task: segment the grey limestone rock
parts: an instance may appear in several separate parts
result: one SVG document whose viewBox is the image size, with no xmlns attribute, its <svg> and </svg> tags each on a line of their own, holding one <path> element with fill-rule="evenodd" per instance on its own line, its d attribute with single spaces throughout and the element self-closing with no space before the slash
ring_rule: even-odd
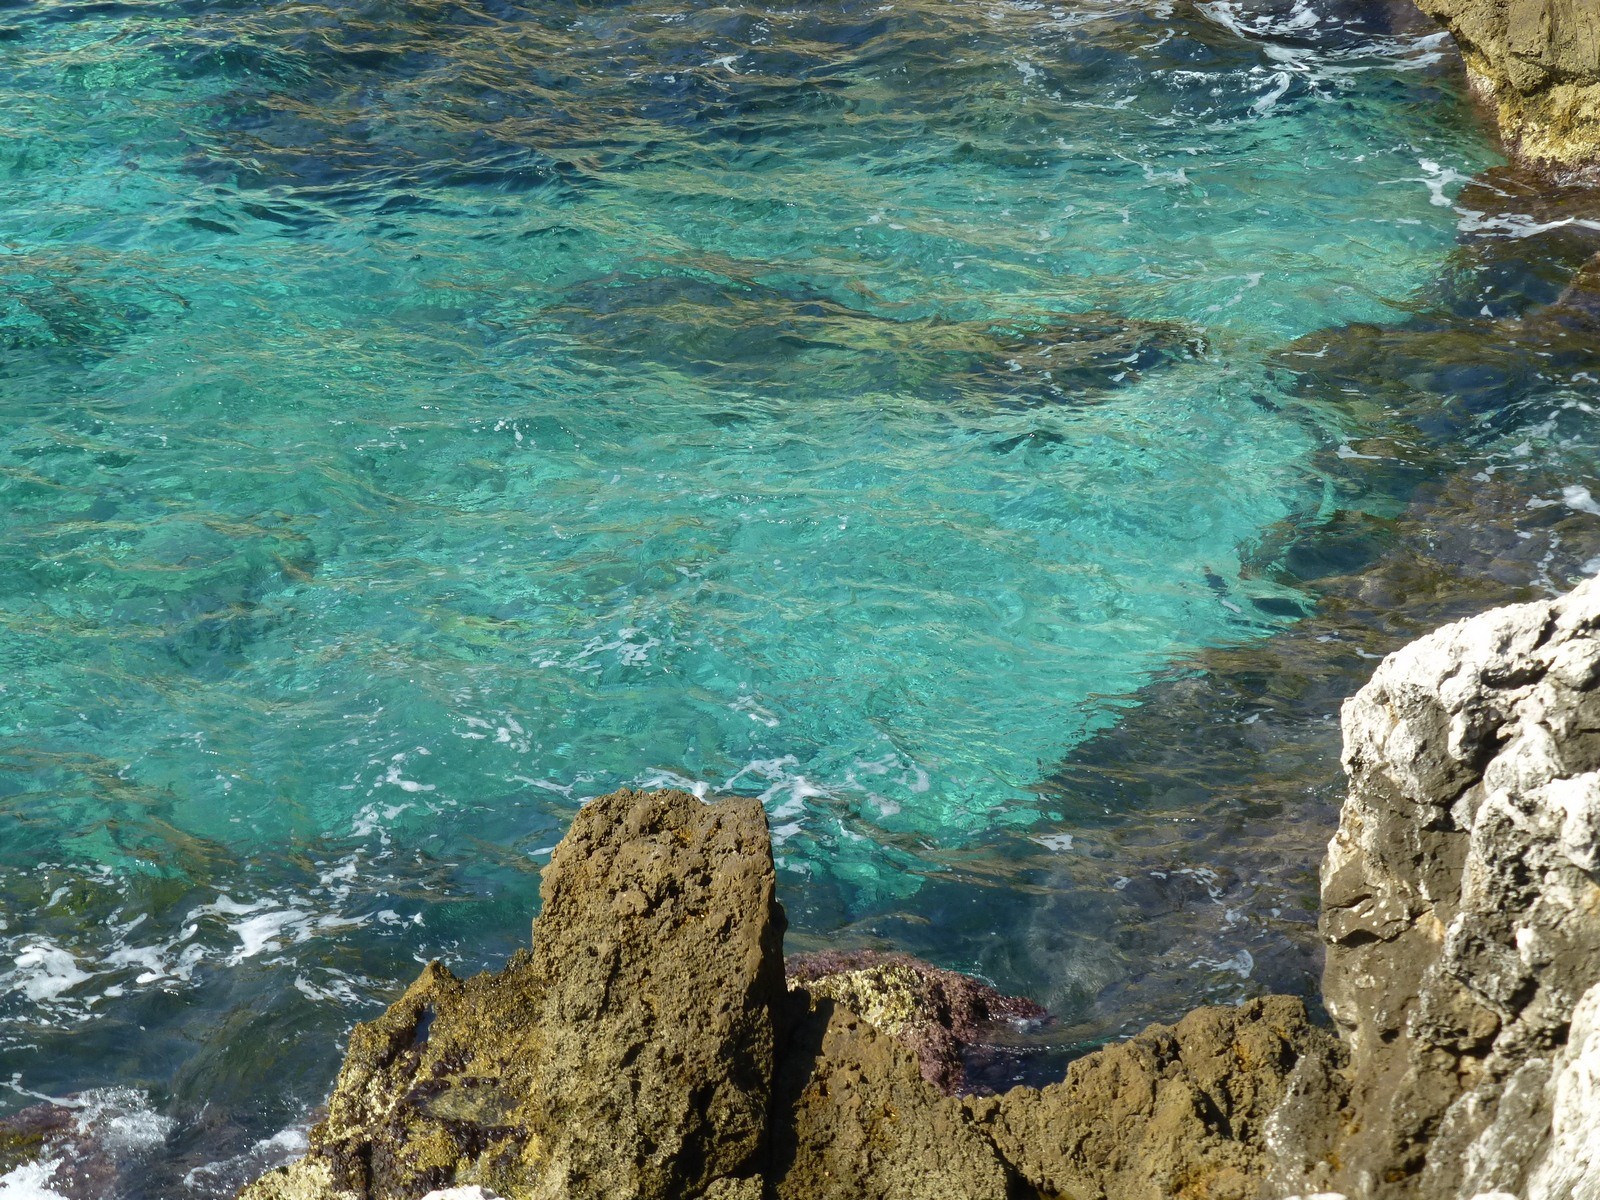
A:
<svg viewBox="0 0 1600 1200">
<path fill-rule="evenodd" d="M 1491 1193 L 1590 1200 L 1600 1196 L 1600 1173 L 1584 1168 L 1577 1149 L 1596 1133 L 1595 987 L 1600 981 L 1600 582 L 1590 581 L 1559 600 L 1506 607 L 1443 628 L 1388 657 L 1343 711 L 1348 796 L 1322 871 L 1323 929 L 1328 946 L 1323 995 L 1349 1053 L 1349 1071 L 1299 1118 L 1281 1113 L 1276 1128 L 1279 1194 L 1299 1181 L 1361 1199 L 1471 1197 Z"/>
</svg>

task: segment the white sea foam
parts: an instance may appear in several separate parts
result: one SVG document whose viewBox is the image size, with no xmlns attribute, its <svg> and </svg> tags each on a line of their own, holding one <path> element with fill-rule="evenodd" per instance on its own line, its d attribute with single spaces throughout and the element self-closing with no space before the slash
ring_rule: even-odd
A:
<svg viewBox="0 0 1600 1200">
<path fill-rule="evenodd" d="M 1587 487 L 1580 485 L 1571 485 L 1563 488 L 1562 499 L 1563 503 L 1572 510 L 1600 516 L 1600 505 Z"/>
<path fill-rule="evenodd" d="M 61 1164 L 59 1158 L 22 1164 L 0 1177 L 0 1200 L 67 1200 L 62 1194 L 50 1187 Z"/>
<path fill-rule="evenodd" d="M 720 792 L 761 790 L 755 793 L 769 812 L 775 846 L 803 832 L 817 812 L 837 810 L 838 805 L 847 803 L 861 812 L 874 814 L 884 820 L 902 813 L 902 802 L 883 792 L 891 787 L 915 796 L 931 791 L 932 779 L 928 769 L 900 754 L 892 751 L 877 759 L 856 759 L 840 778 L 821 781 L 799 770 L 800 760 L 795 754 L 752 759 L 721 781 L 700 780 L 669 769 L 657 769 L 633 780 L 630 786 L 646 789 L 668 787 L 683 789 L 703 799 Z M 859 833 L 841 826 L 831 836 L 853 841 L 861 839 Z"/>
<path fill-rule="evenodd" d="M 1189 963 L 1190 969 L 1203 969 L 1235 973 L 1245 980 L 1252 975 L 1255 963 L 1253 955 L 1246 949 L 1241 948 L 1225 959 L 1200 958 Z"/>
<path fill-rule="evenodd" d="M 71 1111 L 70 1132 L 51 1138 L 45 1156 L 18 1166 L 0 1178 L 0 1200 L 64 1200 L 55 1186 L 63 1166 L 81 1159 L 95 1158 L 125 1165 L 164 1145 L 176 1125 L 175 1120 L 153 1111 L 144 1092 L 129 1088 L 97 1089 L 64 1098 L 42 1097 L 23 1088 L 13 1079 L 12 1089 Z"/>
<path fill-rule="evenodd" d="M 1515 213 L 1491 214 L 1463 207 L 1457 207 L 1456 211 L 1459 215 L 1458 227 L 1462 233 L 1500 233 L 1510 238 L 1519 239 L 1535 236 L 1559 228 L 1570 227 L 1600 230 L 1600 221 L 1573 217 L 1541 222 L 1527 215 Z"/>
<path fill-rule="evenodd" d="M 147 1095 L 132 1088 L 93 1089 L 76 1097 L 74 1125 L 79 1138 L 93 1138 L 98 1148 L 116 1155 L 132 1155 L 153 1149 L 163 1144 L 177 1126 L 174 1120 L 151 1109 Z"/>
<path fill-rule="evenodd" d="M 0 982 L 7 990 L 19 992 L 34 1002 L 55 1001 L 68 992 L 91 979 L 93 975 L 81 969 L 73 954 L 48 940 L 29 941 L 16 953 L 12 970 L 0 976 Z"/>
<path fill-rule="evenodd" d="M 231 1195 L 247 1182 L 306 1153 L 309 1149 L 308 1126 L 294 1125 L 256 1142 L 245 1152 L 225 1160 L 209 1163 L 189 1170 L 183 1180 L 186 1189 L 193 1193 L 218 1196 Z"/>
<path fill-rule="evenodd" d="M 268 898 L 242 905 L 223 894 L 216 902 L 195 909 L 192 918 L 210 915 L 223 917 L 226 928 L 239 942 L 239 947 L 226 958 L 225 965 L 238 966 L 246 960 L 263 954 L 281 951 L 287 946 L 304 942 L 319 934 L 361 927 L 369 921 L 367 917 L 352 918 L 316 913 L 299 897 L 292 898 L 284 905 Z"/>
</svg>

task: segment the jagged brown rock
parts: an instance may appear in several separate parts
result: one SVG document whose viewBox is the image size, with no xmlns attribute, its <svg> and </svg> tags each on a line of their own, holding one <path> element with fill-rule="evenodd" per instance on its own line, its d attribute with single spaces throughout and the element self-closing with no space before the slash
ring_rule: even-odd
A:
<svg viewBox="0 0 1600 1200">
<path fill-rule="evenodd" d="M 1600 182 L 1600 10 L 1589 0 L 1417 0 L 1418 6 L 1446 26 L 1461 49 L 1473 87 L 1493 107 L 1509 149 L 1522 160 L 1559 177 L 1581 177 Z"/>
<path fill-rule="evenodd" d="M 357 1027 L 325 1121 L 313 1130 L 310 1156 L 244 1190 L 248 1200 L 408 1200 L 445 1185 L 476 1183 L 513 1198 L 670 1198 L 708 1195 L 759 1170 L 774 1067 L 774 1009 L 785 997 L 780 951 L 784 917 L 774 898 L 774 872 L 765 817 L 758 800 L 732 799 L 710 806 L 683 792 L 621 792 L 597 799 L 581 811 L 545 873 L 533 954 L 519 954 L 503 971 L 462 982 L 435 963 L 379 1020 Z"/>
<path fill-rule="evenodd" d="M 825 993 L 842 975 L 819 973 L 817 995 L 802 986 L 786 993 L 770 844 L 759 802 L 733 799 L 707 805 L 682 792 L 619 792 L 582 810 L 546 872 L 533 946 L 500 971 L 463 981 L 433 964 L 383 1016 L 356 1029 L 325 1120 L 313 1130 L 311 1154 L 244 1189 L 243 1200 L 416 1200 L 434 1190 L 479 1186 L 507 1200 L 605 1197 L 609 1200 L 1005 1200 L 1056 1195 L 1067 1178 L 1079 1200 L 1145 1200 L 1180 1179 L 1191 1196 L 1230 1200 L 1261 1173 L 1260 1117 L 1301 1057 L 1323 1051 L 1298 1001 L 1277 999 L 1236 1010 L 1202 1010 L 1179 1025 L 1085 1057 L 1063 1085 L 976 1104 L 946 1094 L 925 1079 L 916 1035 L 902 1041 Z M 969 1029 L 976 1021 L 1036 1010 L 976 982 L 921 964 L 910 988 L 904 957 L 842 955 L 812 963 L 891 968 L 901 1011 L 879 1005 L 876 1017 L 888 1030 Z M 856 978 L 842 988 L 860 1003 L 883 997 Z M 1148 1095 L 1105 1106 L 1135 1076 Z"/>
<path fill-rule="evenodd" d="M 975 1118 L 1026 1182 L 1041 1195 L 1090 1200 L 1255 1200 L 1268 1169 L 1264 1135 L 1268 1120 L 1284 1097 L 1288 1077 L 1304 1062 L 1325 1069 L 1338 1055 L 1330 1035 L 1310 1025 L 1301 1000 L 1273 995 L 1238 1007 L 1196 1009 L 1175 1026 L 1153 1026 L 1126 1042 L 1111 1046 L 1073 1062 L 1064 1081 L 1039 1090 L 1016 1088 L 1002 1096 L 968 1100 Z"/>
<path fill-rule="evenodd" d="M 778 1077 L 771 1183 L 774 1200 L 1001 1200 L 1033 1193 L 1018 1190 L 1016 1177 L 993 1143 L 978 1128 L 958 1099 L 944 1095 L 923 1079 L 916 1053 L 860 1018 L 839 1001 L 796 992 L 792 1023 Z"/>
<path fill-rule="evenodd" d="M 539 1017 L 545 1040 L 533 1130 L 549 1159 L 542 1178 L 562 1197 L 693 1196 L 717 1181 L 750 1175 L 763 1145 L 774 1065 L 774 1011 L 785 995 L 781 945 L 786 920 L 775 898 L 775 871 L 764 810 L 755 799 L 733 798 L 709 806 L 683 792 L 620 792 L 587 805 L 555 854 L 541 884 L 542 912 L 534 926 L 533 968 L 548 990 Z"/>
<path fill-rule="evenodd" d="M 905 963 L 840 955 L 800 969 L 817 987 L 785 990 L 770 844 L 760 804 L 742 799 L 707 805 L 683 793 L 616 793 L 585 807 L 547 872 L 534 946 L 497 974 L 461 981 L 434 965 L 380 1019 L 359 1028 L 310 1156 L 246 1189 L 247 1200 L 415 1200 L 435 1188 L 478 1184 L 509 1200 L 575 1197 L 819 1200 L 1070 1197 L 1074 1200 L 1252 1200 L 1335 1191 L 1353 1200 L 1461 1200 L 1502 1192 L 1521 1200 L 1600 1200 L 1600 579 L 1559 600 L 1503 608 L 1442 629 L 1387 658 L 1343 714 L 1350 790 L 1323 870 L 1324 992 L 1343 1042 L 1310 1025 L 1300 1000 L 1268 996 L 1232 1009 L 1205 1009 L 1079 1059 L 1058 1085 L 958 1100 L 928 1083 L 909 1028 L 956 1025 L 950 990 L 864 986 L 856 973 Z"/>
</svg>

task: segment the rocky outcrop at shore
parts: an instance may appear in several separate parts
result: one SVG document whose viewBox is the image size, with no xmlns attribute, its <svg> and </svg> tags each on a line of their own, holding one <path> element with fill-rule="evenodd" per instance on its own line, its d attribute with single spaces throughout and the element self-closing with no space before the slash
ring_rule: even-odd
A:
<svg viewBox="0 0 1600 1200">
<path fill-rule="evenodd" d="M 1348 1070 L 1299 1098 L 1301 1112 L 1281 1114 L 1277 1131 L 1281 1181 L 1361 1198 L 1470 1197 L 1497 1192 L 1531 1200 L 1600 1198 L 1600 910 L 1600 582 L 1591 581 L 1560 600 L 1506 607 L 1441 629 L 1388 657 L 1343 712 L 1349 794 L 1322 872 L 1323 930 L 1328 946 L 1323 996 L 1349 1054 Z"/>
<path fill-rule="evenodd" d="M 1522 161 L 1556 176 L 1600 182 L 1600 10 L 1586 0 L 1417 0 L 1418 6 L 1447 27 L 1463 53 L 1474 89 L 1493 107 L 1509 149 Z"/>
<path fill-rule="evenodd" d="M 1070 1197 L 1074 1200 L 1271 1200 L 1320 1192 L 1361 1200 L 1433 1200 L 1508 1195 L 1518 1200 L 1600 1200 L 1600 582 L 1558 600 L 1503 608 L 1445 628 L 1389 657 L 1343 712 L 1349 793 L 1323 872 L 1324 991 L 1339 1037 L 1310 1024 L 1301 1000 L 1277 995 L 1193 1014 L 1077 1059 L 1059 1084 L 986 1096 L 953 1096 L 960 1045 L 987 1021 L 1034 1018 L 1034 1009 L 975 982 L 899 956 L 844 954 L 796 961 L 786 984 L 770 847 L 760 804 L 739 798 L 707 805 L 682 792 L 619 792 L 586 805 L 546 871 L 533 945 L 499 973 L 462 981 L 433 965 L 382 1018 L 359 1028 L 308 1157 L 247 1187 L 242 1200 L 417 1200 L 437 1190 L 498 1196 L 815 1200 Z"/>
<path fill-rule="evenodd" d="M 1067 1194 L 1087 1200 L 1154 1200 L 1178 1189 L 1217 1200 L 1248 1200 L 1267 1170 L 1259 1133 L 1299 1060 L 1329 1054 L 1332 1038 L 1310 1025 L 1301 1001 L 1279 997 L 1233 1009 L 1208 1009 L 1077 1061 L 1061 1084 L 988 1098 L 947 1095 L 950 1048 L 987 1021 L 1036 1018 L 1034 1006 L 899 956 L 848 955 L 797 962 L 796 986 L 786 987 L 766 819 L 758 801 L 732 798 L 708 805 L 683 792 L 622 792 L 587 804 L 546 870 L 533 945 L 500 972 L 462 981 L 433 964 L 381 1018 L 357 1028 L 325 1118 L 312 1132 L 310 1155 L 246 1188 L 244 1200 L 415 1200 L 437 1189 L 474 1186 L 513 1200 L 551 1197 L 824 1200 L 831 1198 L 1005 1198 Z"/>
</svg>

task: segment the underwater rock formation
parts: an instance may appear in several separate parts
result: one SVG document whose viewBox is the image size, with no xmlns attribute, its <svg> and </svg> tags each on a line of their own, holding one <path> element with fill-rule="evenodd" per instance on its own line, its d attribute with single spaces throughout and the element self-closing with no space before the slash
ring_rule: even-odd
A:
<svg viewBox="0 0 1600 1200">
<path fill-rule="evenodd" d="M 1558 177 L 1584 177 L 1600 181 L 1600 12 L 1587 0 L 1417 0 L 1418 6 L 1447 27 L 1463 53 L 1474 89 L 1494 107 L 1502 133 L 1515 156 Z"/>
<path fill-rule="evenodd" d="M 1208 349 L 1203 335 L 1184 322 L 1134 318 L 1107 312 L 1022 312 L 980 320 L 955 320 L 918 315 L 912 306 L 867 293 L 861 306 L 848 305 L 818 289 L 774 287 L 757 282 L 755 265 L 731 260 L 718 263 L 728 275 L 717 281 L 703 274 L 612 275 L 573 289 L 563 302 L 506 325 L 506 337 L 539 330 L 600 363 L 627 361 L 637 370 L 698 378 L 714 375 L 726 385 L 781 388 L 799 372 L 820 372 L 860 394 L 902 393 L 978 411 L 1092 403 L 1153 373 L 1202 358 Z"/>
</svg>

